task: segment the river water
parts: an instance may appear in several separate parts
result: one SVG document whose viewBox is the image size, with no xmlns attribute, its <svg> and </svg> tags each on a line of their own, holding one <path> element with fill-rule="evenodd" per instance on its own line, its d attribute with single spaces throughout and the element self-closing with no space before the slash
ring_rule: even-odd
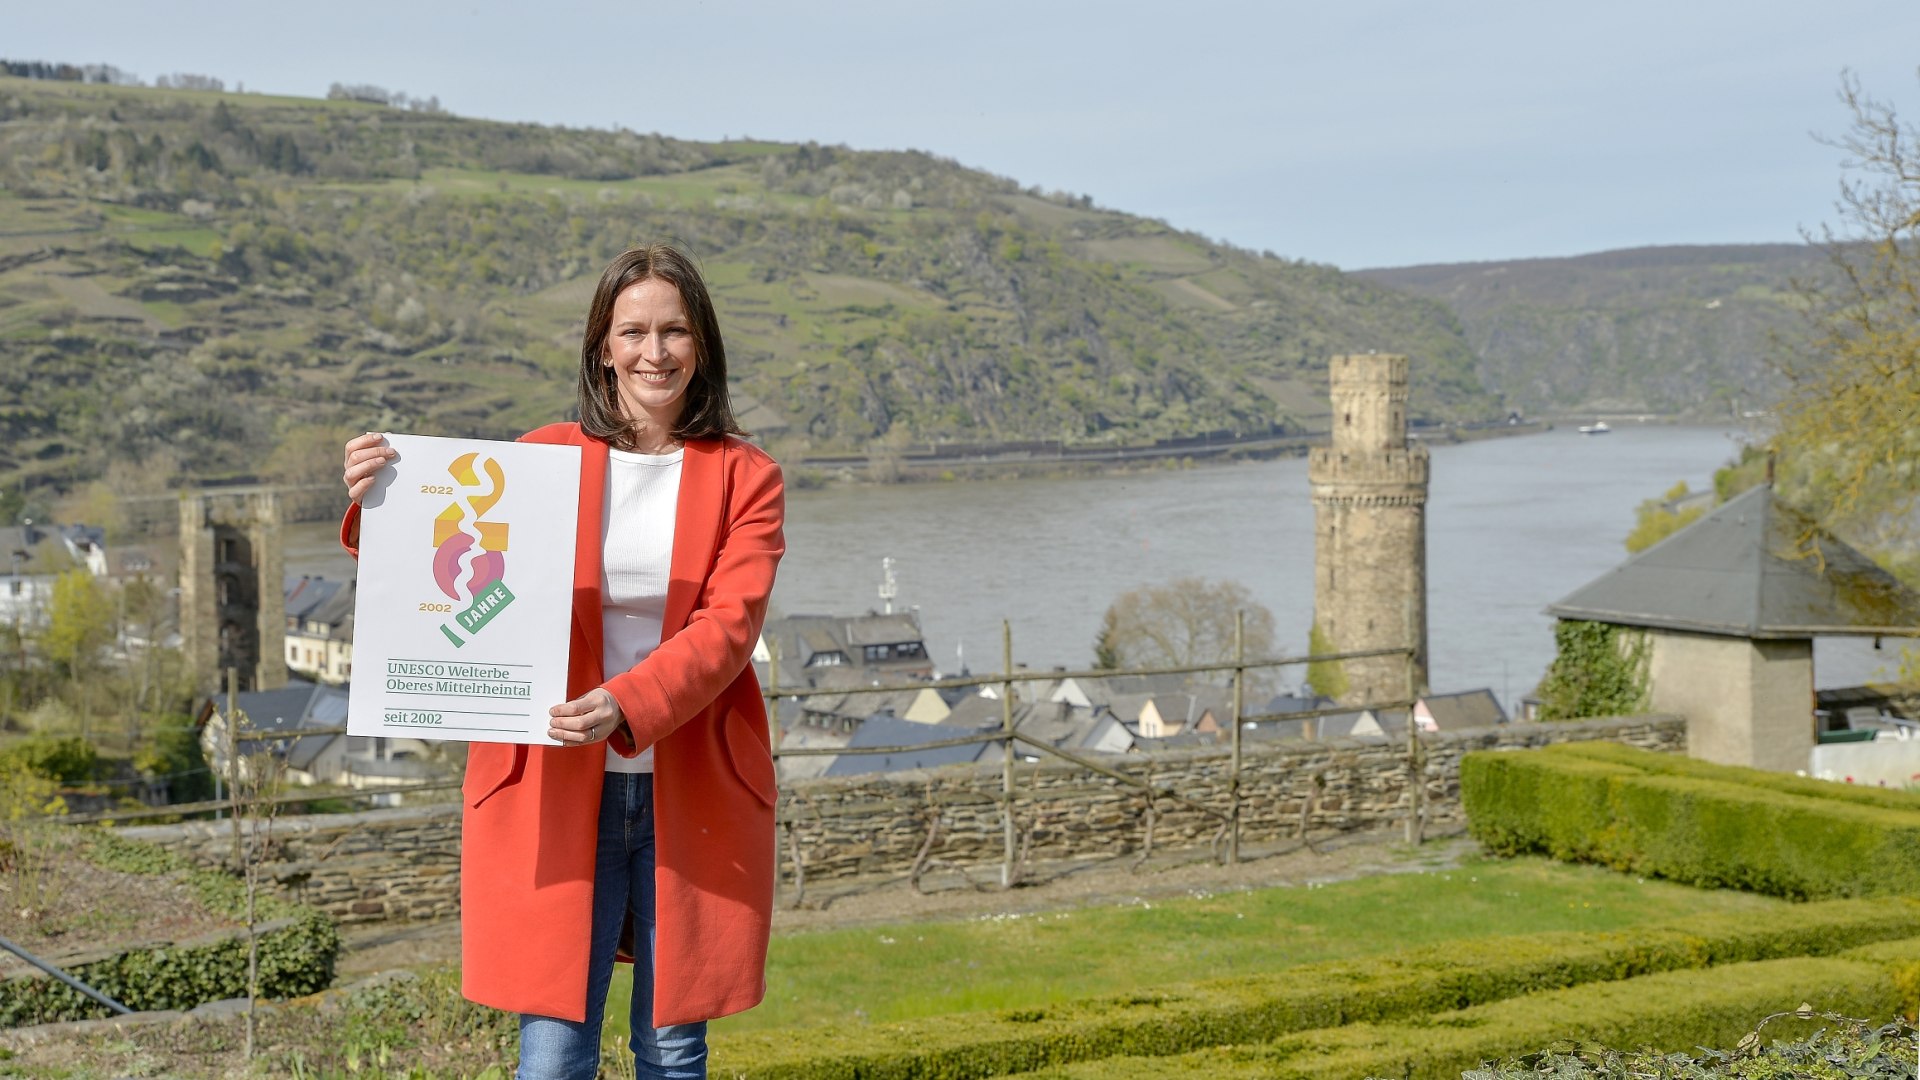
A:
<svg viewBox="0 0 1920 1080">
<path fill-rule="evenodd" d="M 777 613 L 856 613 L 877 607 L 882 557 L 894 558 L 898 607 L 918 607 L 930 653 L 943 672 L 1000 670 L 1002 618 L 1011 622 L 1015 661 L 1036 667 L 1090 665 L 1093 641 L 1108 603 L 1125 590 L 1186 576 L 1240 581 L 1274 615 L 1280 648 L 1304 654 L 1313 604 L 1313 515 L 1304 457 L 1107 476 L 843 487 L 789 493 L 786 554 L 773 600 Z M 1584 437 L 1566 427 L 1541 434 L 1434 447 L 1428 511 L 1430 682 L 1438 692 L 1490 687 L 1505 705 L 1532 690 L 1552 657 L 1552 621 L 1542 610 L 1622 561 L 1636 505 L 1684 480 L 1697 491 L 1710 485 L 1713 470 L 1737 453 L 1739 433 L 1719 428 L 1623 424 L 1607 436 Z M 1819 643 L 1815 679 L 1822 686 L 1855 684 L 1898 662 L 1896 653 L 1851 640 Z M 290 527 L 286 571 L 344 577 L 352 572 L 326 525 Z M 1283 682 L 1304 676 L 1290 667 Z"/>
</svg>

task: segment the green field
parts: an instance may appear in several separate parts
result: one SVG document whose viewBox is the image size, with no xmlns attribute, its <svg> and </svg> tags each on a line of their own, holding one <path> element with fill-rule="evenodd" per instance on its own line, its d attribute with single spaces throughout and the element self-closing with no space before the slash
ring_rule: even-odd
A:
<svg viewBox="0 0 1920 1080">
<path fill-rule="evenodd" d="M 1379 876 L 1317 886 L 1276 888 L 1100 905 L 1041 913 L 776 935 L 770 948 L 767 1001 L 752 1011 L 715 1023 L 716 1033 L 841 1022 L 889 1022 L 959 1012 L 1030 1007 L 1219 977 L 1267 973 L 1318 961 L 1356 958 L 1449 941 L 1553 931 L 1612 931 L 1699 914 L 1733 912 L 1776 913 L 1790 905 L 1744 893 L 1704 891 L 1541 859 L 1507 861 L 1477 860 L 1447 871 Z M 625 1038 L 629 990 L 622 967 L 608 999 L 607 1037 Z"/>
</svg>

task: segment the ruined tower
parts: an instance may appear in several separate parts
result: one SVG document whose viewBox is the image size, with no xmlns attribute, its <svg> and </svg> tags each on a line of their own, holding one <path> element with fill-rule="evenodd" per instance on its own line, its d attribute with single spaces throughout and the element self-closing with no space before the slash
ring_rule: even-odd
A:
<svg viewBox="0 0 1920 1080">
<path fill-rule="evenodd" d="M 281 521 L 277 495 L 266 488 L 187 492 L 180 499 L 180 612 L 186 657 L 198 690 L 207 694 L 223 689 L 225 668 L 235 667 L 240 691 L 275 689 L 287 684 Z"/>
<path fill-rule="evenodd" d="M 1427 636 L 1425 511 L 1429 478 L 1429 454 L 1424 446 L 1407 442 L 1408 361 L 1405 355 L 1341 355 L 1331 358 L 1332 442 L 1311 452 L 1309 470 L 1316 526 L 1315 575 L 1315 626 L 1336 652 L 1412 646 L 1412 690 L 1427 689 Z M 1399 700 L 1409 697 L 1409 671 L 1404 657 L 1387 656 L 1346 661 L 1344 705 Z"/>
</svg>

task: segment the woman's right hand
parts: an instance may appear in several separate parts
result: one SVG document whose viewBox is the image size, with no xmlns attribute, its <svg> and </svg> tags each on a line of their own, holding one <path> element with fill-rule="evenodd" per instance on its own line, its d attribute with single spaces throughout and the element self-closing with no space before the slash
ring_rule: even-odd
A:
<svg viewBox="0 0 1920 1080">
<path fill-rule="evenodd" d="M 379 471 L 397 456 L 397 451 L 385 443 L 384 436 L 379 433 L 371 432 L 356 437 L 345 444 L 345 462 L 343 478 L 350 499 L 357 504 L 372 485 Z"/>
</svg>

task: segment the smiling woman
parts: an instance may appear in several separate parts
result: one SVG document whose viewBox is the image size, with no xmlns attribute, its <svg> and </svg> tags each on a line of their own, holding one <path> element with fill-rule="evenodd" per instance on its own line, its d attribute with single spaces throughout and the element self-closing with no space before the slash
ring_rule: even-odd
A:
<svg viewBox="0 0 1920 1080">
<path fill-rule="evenodd" d="M 669 245 L 655 244 L 627 251 L 608 265 L 595 291 L 583 337 L 578 393 L 582 430 L 620 450 L 652 454 L 666 452 L 681 440 L 742 434 L 732 415 L 728 393 L 725 349 L 710 296 L 697 269 L 684 253 Z"/>
<path fill-rule="evenodd" d="M 635 968 L 628 1020 L 638 1076 L 704 1077 L 706 1021 L 750 1008 L 761 999 L 773 895 L 774 775 L 765 710 L 749 661 L 784 547 L 782 482 L 777 464 L 741 438 L 728 401 L 724 350 L 709 294 L 692 262 L 675 248 L 655 245 L 627 251 L 606 267 L 590 304 L 578 378 L 579 424 L 553 424 L 525 435 L 523 441 L 579 446 L 581 459 L 567 701 L 550 706 L 549 746 L 474 743 L 469 751 L 463 794 L 461 872 L 462 990 L 470 1000 L 521 1014 L 520 1080 L 586 1080 L 599 1070 L 602 1008 L 618 957 Z M 344 478 L 356 501 L 396 453 L 377 432 L 348 441 Z M 349 549 L 358 541 L 357 503 L 341 527 Z"/>
<path fill-rule="evenodd" d="M 678 289 L 660 279 L 650 278 L 626 288 L 616 298 L 612 314 L 612 326 L 602 363 L 610 378 L 624 415 L 630 418 L 630 439 L 636 452 L 655 454 L 670 451 L 681 398 L 698 368 L 698 355 Z"/>
</svg>

